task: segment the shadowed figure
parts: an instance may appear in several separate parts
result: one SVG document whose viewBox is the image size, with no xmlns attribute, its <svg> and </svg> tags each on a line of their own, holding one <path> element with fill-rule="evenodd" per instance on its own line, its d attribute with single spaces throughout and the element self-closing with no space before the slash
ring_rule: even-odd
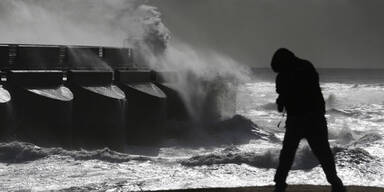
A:
<svg viewBox="0 0 384 192">
<path fill-rule="evenodd" d="M 278 112 L 287 112 L 286 129 L 283 144 L 279 159 L 279 164 L 274 178 L 275 184 L 275 192 L 284 192 L 287 185 L 285 182 L 294 159 L 297 148 L 301 139 L 306 138 L 313 152 L 318 159 L 326 175 L 327 180 L 332 186 L 332 192 L 344 192 L 343 183 L 337 175 L 335 165 L 334 158 L 329 145 L 328 136 L 327 123 L 325 117 L 325 104 L 319 83 L 318 73 L 312 64 L 308 61 L 296 57 L 292 52 L 285 48 L 281 48 L 276 51 L 272 59 L 271 66 L 273 71 L 277 73 L 276 82 L 276 91 L 279 95 L 276 101 L 278 108 Z"/>
</svg>

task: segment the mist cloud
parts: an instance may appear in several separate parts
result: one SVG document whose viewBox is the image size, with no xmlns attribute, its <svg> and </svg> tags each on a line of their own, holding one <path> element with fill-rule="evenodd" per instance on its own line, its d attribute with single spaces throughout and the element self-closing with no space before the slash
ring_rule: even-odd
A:
<svg viewBox="0 0 384 192">
<path fill-rule="evenodd" d="M 123 46 L 123 40 L 127 37 L 127 33 L 141 34 L 141 31 L 132 31 L 142 29 L 135 26 L 135 23 L 130 20 L 134 11 L 138 5 L 134 0 L 110 0 L 106 1 L 102 0 L 64 0 L 2 0 L 0 4 L 0 42 L 5 43 L 28 43 L 51 44 L 70 44 L 93 45 L 116 46 Z"/>
</svg>

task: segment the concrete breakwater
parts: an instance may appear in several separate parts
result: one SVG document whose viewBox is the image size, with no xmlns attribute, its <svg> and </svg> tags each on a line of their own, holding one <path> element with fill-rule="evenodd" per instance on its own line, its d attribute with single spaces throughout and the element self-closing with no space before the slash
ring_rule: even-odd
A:
<svg viewBox="0 0 384 192">
<path fill-rule="evenodd" d="M 183 120 L 187 120 L 187 112 L 181 97 L 173 87 L 169 85 L 176 82 L 163 81 L 162 75 L 172 75 L 172 72 L 155 72 L 136 65 L 133 61 L 133 51 L 129 48 L 78 46 L 44 45 L 11 45 L 5 44 L 0 46 L 0 140 L 21 140 L 44 146 L 52 146 L 93 148 L 108 147 L 115 150 L 123 151 L 125 144 L 146 144 L 155 142 L 157 138 L 164 134 L 164 125 L 171 119 L 179 119 L 183 116 Z"/>
</svg>

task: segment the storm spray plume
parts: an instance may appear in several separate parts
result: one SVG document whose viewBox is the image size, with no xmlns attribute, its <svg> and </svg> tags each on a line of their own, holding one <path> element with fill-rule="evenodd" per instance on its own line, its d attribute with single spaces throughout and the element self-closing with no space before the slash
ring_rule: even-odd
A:
<svg viewBox="0 0 384 192">
<path fill-rule="evenodd" d="M 249 79 L 249 70 L 232 59 L 211 50 L 200 49 L 195 49 L 185 43 L 178 41 L 170 42 L 171 34 L 167 27 L 162 23 L 161 14 L 156 7 L 145 5 L 140 5 L 136 11 L 137 18 L 135 20 L 141 23 L 142 31 L 145 32 L 141 39 L 135 38 L 128 39 L 128 44 L 134 47 L 137 53 L 135 60 L 139 63 L 148 67 L 156 71 L 177 71 L 178 75 L 176 87 L 182 96 L 189 112 L 193 120 L 198 121 L 213 121 L 231 117 L 233 111 L 226 104 L 228 97 L 235 98 L 236 84 L 240 81 L 245 81 Z"/>
<path fill-rule="evenodd" d="M 236 82 L 248 79 L 248 69 L 230 58 L 213 51 L 200 48 L 196 49 L 180 41 L 171 41 L 171 33 L 161 20 L 161 14 L 156 7 L 141 4 L 134 0 L 68 0 L 64 1 L 58 0 L 5 0 L 0 2 L 0 41 L 7 43 L 69 44 L 77 45 L 129 46 L 134 49 L 135 64 L 141 67 L 145 66 L 156 71 L 178 71 L 178 79 L 176 87 L 181 94 L 191 116 L 195 120 L 212 118 L 219 119 L 231 116 L 231 112 L 225 105 L 225 97 L 235 94 Z M 209 115 L 214 114 L 215 118 Z"/>
</svg>

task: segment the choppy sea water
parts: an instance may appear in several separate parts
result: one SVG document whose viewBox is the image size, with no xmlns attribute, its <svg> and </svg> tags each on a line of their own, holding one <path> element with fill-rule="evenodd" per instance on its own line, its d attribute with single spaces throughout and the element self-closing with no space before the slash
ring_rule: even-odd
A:
<svg viewBox="0 0 384 192">
<path fill-rule="evenodd" d="M 163 141 L 160 146 L 127 146 L 127 153 L 119 153 L 106 149 L 90 151 L 72 151 L 59 148 L 44 148 L 22 142 L 0 143 L 0 191 L 31 190 L 59 190 L 64 189 L 101 190 L 115 191 L 120 190 L 138 191 L 144 190 L 216 187 L 223 187 L 272 185 L 284 131 L 283 124 L 278 129 L 277 124 L 285 119 L 275 109 L 274 101 L 276 97 L 274 83 L 269 79 L 261 78 L 242 85 L 238 88 L 237 109 L 238 117 L 233 128 L 223 130 L 203 139 L 199 138 L 188 143 L 182 142 L 175 139 Z M 361 74 L 359 78 L 349 78 L 354 75 L 343 71 L 322 75 L 322 88 L 326 101 L 330 143 L 335 155 L 338 173 L 346 185 L 384 186 L 384 82 L 380 79 L 372 80 L 372 76 Z M 296 159 L 288 178 L 288 184 L 328 184 L 320 166 L 303 139 L 296 155 Z"/>
</svg>

